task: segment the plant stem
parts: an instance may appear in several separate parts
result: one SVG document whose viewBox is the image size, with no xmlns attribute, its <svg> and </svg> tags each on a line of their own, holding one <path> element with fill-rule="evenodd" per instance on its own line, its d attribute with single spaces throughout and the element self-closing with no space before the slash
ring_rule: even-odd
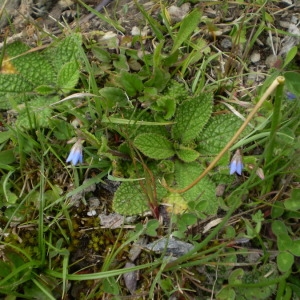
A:
<svg viewBox="0 0 300 300">
<path fill-rule="evenodd" d="M 281 107 L 283 95 L 283 89 L 284 85 L 282 84 L 280 85 L 279 85 L 276 91 L 274 106 L 274 111 L 273 111 L 271 127 L 269 138 L 269 141 L 265 150 L 265 166 L 267 169 L 265 172 L 266 176 L 268 174 L 275 174 L 274 173 L 275 168 L 276 170 L 277 164 L 270 164 L 273 158 L 273 157 L 276 135 L 280 121 Z M 262 190 L 262 194 L 265 194 L 271 192 L 274 176 L 275 175 L 273 175 L 265 182 L 264 187 Z"/>
</svg>

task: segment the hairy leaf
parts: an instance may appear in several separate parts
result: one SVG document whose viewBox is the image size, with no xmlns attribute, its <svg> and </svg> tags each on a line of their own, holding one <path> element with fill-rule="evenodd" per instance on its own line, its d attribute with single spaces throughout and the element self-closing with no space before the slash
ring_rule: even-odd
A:
<svg viewBox="0 0 300 300">
<path fill-rule="evenodd" d="M 79 77 L 79 68 L 77 62 L 74 60 L 63 65 L 58 75 L 58 86 L 61 88 L 64 93 L 68 93 L 69 92 L 74 88 L 78 81 Z"/>
<path fill-rule="evenodd" d="M 191 189 L 181 195 L 185 200 L 187 202 L 193 201 L 193 207 L 201 207 L 197 204 L 205 204 L 201 213 L 205 213 L 213 215 L 217 212 L 218 206 L 218 201 L 215 194 L 215 190 L 216 188 L 214 184 L 209 178 L 205 177 Z M 178 160 L 175 164 L 175 174 L 176 188 L 183 188 L 187 186 L 197 178 L 203 170 L 200 164 L 195 162 L 191 163 L 183 163 Z"/>
<path fill-rule="evenodd" d="M 146 198 L 142 191 L 139 183 L 135 182 L 123 182 L 118 189 L 115 194 L 113 200 L 113 210 L 118 213 L 125 215 L 130 215 L 141 214 L 150 208 L 147 205 Z"/>
<path fill-rule="evenodd" d="M 135 95 L 143 90 L 143 85 L 142 81 L 139 77 L 138 75 L 129 73 L 124 71 L 122 72 L 121 72 L 119 80 L 122 86 L 125 90 L 129 97 L 130 96 L 131 97 Z"/>
<path fill-rule="evenodd" d="M 188 148 L 189 147 L 179 147 L 181 148 L 176 151 L 177 156 L 183 161 L 186 162 L 192 162 L 196 160 L 199 156 L 200 154 L 196 150 Z"/>
<path fill-rule="evenodd" d="M 145 155 L 151 158 L 156 159 L 165 159 L 170 157 L 174 155 L 175 153 L 172 143 L 166 138 L 163 136 L 157 134 L 149 133 L 144 133 L 146 134 L 141 134 L 136 137 L 134 141 L 134 145 Z"/>
<path fill-rule="evenodd" d="M 231 114 L 224 115 L 218 115 L 210 119 L 205 129 L 198 140 L 199 144 L 197 150 L 202 153 L 212 155 L 216 154 L 227 144 L 234 134 L 240 127 L 242 123 L 240 119 Z"/>
<path fill-rule="evenodd" d="M 187 143 L 191 141 L 197 137 L 207 122 L 211 114 L 212 110 L 212 94 L 203 94 L 192 98 L 185 102 L 180 106 L 178 108 L 175 117 L 175 124 L 172 128 L 172 132 L 173 138 L 178 140 L 182 143 Z"/>
</svg>

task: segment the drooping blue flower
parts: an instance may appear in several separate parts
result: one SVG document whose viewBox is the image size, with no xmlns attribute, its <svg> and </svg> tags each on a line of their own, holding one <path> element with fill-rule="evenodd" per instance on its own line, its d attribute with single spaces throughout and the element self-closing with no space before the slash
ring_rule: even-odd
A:
<svg viewBox="0 0 300 300">
<path fill-rule="evenodd" d="M 296 95 L 292 93 L 287 91 L 286 94 L 286 95 L 288 99 L 289 100 L 293 100 L 297 98 L 297 96 Z"/>
<path fill-rule="evenodd" d="M 243 174 L 242 173 L 243 167 L 241 151 L 238 148 L 235 153 L 230 163 L 230 175 L 237 173 L 239 175 Z"/>
<path fill-rule="evenodd" d="M 83 155 L 82 151 L 83 149 L 82 142 L 84 142 L 80 139 L 78 139 L 74 145 L 72 147 L 66 161 L 67 163 L 70 162 L 71 162 L 72 165 L 76 165 L 83 162 Z"/>
</svg>

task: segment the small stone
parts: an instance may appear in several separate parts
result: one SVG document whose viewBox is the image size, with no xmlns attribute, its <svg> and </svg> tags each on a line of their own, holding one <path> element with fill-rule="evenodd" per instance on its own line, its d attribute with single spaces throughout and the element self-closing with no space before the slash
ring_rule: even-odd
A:
<svg viewBox="0 0 300 300">
<path fill-rule="evenodd" d="M 274 54 L 270 55 L 266 58 L 265 64 L 266 62 L 267 67 L 272 68 L 280 68 L 282 64 L 282 58 L 280 56 L 272 55 Z"/>
<path fill-rule="evenodd" d="M 167 239 L 168 238 L 162 238 L 162 239 L 146 245 L 145 246 L 146 249 L 159 253 L 161 253 L 165 251 L 167 255 L 171 255 L 175 257 L 179 257 L 185 254 L 190 251 L 194 248 L 194 245 L 171 238 Z"/>
<path fill-rule="evenodd" d="M 190 9 L 190 5 L 189 3 L 185 3 L 179 7 L 173 5 L 168 8 L 168 13 L 170 17 L 172 23 L 180 22 L 188 13 Z"/>
<path fill-rule="evenodd" d="M 252 53 L 250 57 L 250 60 L 252 63 L 256 63 L 260 61 L 261 57 L 260 53 L 255 51 L 255 52 Z"/>
<path fill-rule="evenodd" d="M 232 45 L 232 43 L 231 39 L 227 38 L 224 38 L 221 42 L 221 47 L 225 49 L 231 49 Z"/>
<path fill-rule="evenodd" d="M 222 197 L 224 194 L 226 186 L 225 184 L 219 184 L 216 188 L 216 196 L 218 197 Z"/>
<path fill-rule="evenodd" d="M 97 212 L 94 210 L 89 211 L 87 212 L 87 216 L 91 217 L 97 215 Z"/>
<path fill-rule="evenodd" d="M 125 219 L 122 215 L 115 213 L 113 213 L 108 215 L 102 214 L 101 214 L 98 216 L 100 220 L 101 225 L 105 228 L 109 228 L 114 229 L 122 227 L 124 223 L 124 219 Z"/>
<path fill-rule="evenodd" d="M 138 275 L 138 271 L 133 271 L 123 274 L 124 281 L 127 288 L 132 295 L 135 293 L 137 285 Z M 131 262 L 127 262 L 124 268 L 130 268 L 135 267 L 135 264 Z"/>
</svg>

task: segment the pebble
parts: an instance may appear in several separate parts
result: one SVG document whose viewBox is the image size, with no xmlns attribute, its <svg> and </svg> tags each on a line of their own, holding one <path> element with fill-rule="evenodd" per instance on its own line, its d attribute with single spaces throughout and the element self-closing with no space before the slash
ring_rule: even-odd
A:
<svg viewBox="0 0 300 300">
<path fill-rule="evenodd" d="M 251 54 L 250 59 L 250 60 L 252 63 L 256 63 L 260 61 L 261 57 L 260 53 L 256 51 L 255 51 Z"/>
<path fill-rule="evenodd" d="M 168 13 L 170 17 L 172 23 L 180 22 L 188 13 L 190 9 L 190 5 L 189 3 L 185 3 L 179 7 L 175 6 L 176 5 L 171 5 L 168 9 Z"/>
<path fill-rule="evenodd" d="M 232 43 L 231 39 L 227 38 L 223 38 L 225 39 L 222 39 L 221 44 L 222 48 L 227 49 L 231 49 L 232 45 Z"/>
</svg>

